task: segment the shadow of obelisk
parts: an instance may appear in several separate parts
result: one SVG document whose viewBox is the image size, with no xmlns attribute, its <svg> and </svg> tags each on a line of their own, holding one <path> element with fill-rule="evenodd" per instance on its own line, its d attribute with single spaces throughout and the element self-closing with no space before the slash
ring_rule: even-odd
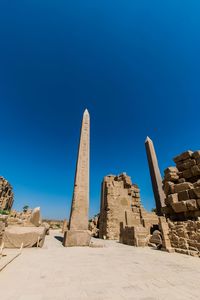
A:
<svg viewBox="0 0 200 300">
<path fill-rule="evenodd" d="M 165 206 L 164 202 L 165 196 L 162 186 L 162 179 L 159 168 L 156 154 L 152 140 L 148 137 L 147 136 L 145 143 L 146 150 L 148 161 L 151 179 L 152 185 L 153 190 L 155 199 L 156 207 L 156 212 L 158 216 L 162 216 L 163 215 L 162 208 L 163 207 Z"/>
<path fill-rule="evenodd" d="M 63 241 L 64 246 L 89 246 L 91 236 L 88 230 L 88 222 L 89 200 L 89 167 L 90 145 L 90 118 L 87 108 L 83 115 L 82 125 L 81 130 L 79 148 L 77 161 L 75 178 L 74 185 L 74 189 L 72 203 L 70 216 L 68 229 L 65 233 Z"/>
</svg>

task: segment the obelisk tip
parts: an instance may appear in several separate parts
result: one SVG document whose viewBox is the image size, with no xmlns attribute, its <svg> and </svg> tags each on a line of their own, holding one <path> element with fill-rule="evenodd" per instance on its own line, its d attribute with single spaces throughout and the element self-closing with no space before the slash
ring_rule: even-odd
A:
<svg viewBox="0 0 200 300">
<path fill-rule="evenodd" d="M 88 109 L 85 109 L 84 114 L 85 115 L 89 115 Z"/>
<path fill-rule="evenodd" d="M 148 142 L 152 142 L 152 141 L 147 135 L 146 141 L 145 139 L 145 143 Z"/>
</svg>

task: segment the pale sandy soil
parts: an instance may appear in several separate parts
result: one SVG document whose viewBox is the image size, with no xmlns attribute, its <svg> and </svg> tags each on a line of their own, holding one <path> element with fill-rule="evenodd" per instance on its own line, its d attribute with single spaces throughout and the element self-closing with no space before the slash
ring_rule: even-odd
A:
<svg viewBox="0 0 200 300">
<path fill-rule="evenodd" d="M 171 254 L 146 248 L 137 248 L 120 244 L 111 241 L 105 241 L 105 248 L 64 248 L 59 240 L 54 237 L 62 235 L 57 231 L 53 231 L 51 235 L 46 237 L 46 241 L 43 249 L 24 249 L 23 253 L 4 269 L 0 274 L 0 300 L 49 300 L 82 299 L 141 299 L 145 300 L 162 299 L 200 299 L 200 259 L 175 253 Z"/>
</svg>

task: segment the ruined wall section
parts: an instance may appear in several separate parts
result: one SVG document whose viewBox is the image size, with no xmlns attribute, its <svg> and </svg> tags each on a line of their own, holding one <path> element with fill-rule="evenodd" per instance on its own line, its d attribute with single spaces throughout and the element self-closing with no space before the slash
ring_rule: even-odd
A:
<svg viewBox="0 0 200 300">
<path fill-rule="evenodd" d="M 120 231 L 120 223 L 126 224 L 129 213 L 134 213 L 136 221 L 140 211 L 140 192 L 138 186 L 132 183 L 130 177 L 124 173 L 118 176 L 113 175 L 105 176 L 102 184 L 101 199 L 101 204 L 99 224 L 99 237 L 104 238 L 116 240 L 119 239 Z"/>
<path fill-rule="evenodd" d="M 166 168 L 163 183 L 164 190 L 166 197 L 165 202 L 166 206 L 163 211 L 168 220 L 169 230 L 169 238 L 171 242 L 171 246 L 175 249 L 176 252 L 200 257 L 200 151 L 187 151 L 173 158 L 176 166 Z"/>
<path fill-rule="evenodd" d="M 200 221 L 195 221 L 189 220 L 187 221 L 180 221 L 174 222 L 168 221 L 170 231 L 169 232 L 169 237 L 171 242 L 171 246 L 175 249 L 176 252 L 190 255 L 200 257 Z"/>
<path fill-rule="evenodd" d="M 200 217 L 200 151 L 187 151 L 174 158 L 174 162 L 176 163 L 176 167 L 170 167 L 165 170 L 165 174 L 163 183 L 164 185 L 164 190 L 166 197 L 165 201 L 166 207 L 164 210 L 165 215 L 172 220 L 176 221 L 180 220 L 181 221 L 189 219 L 197 220 L 198 217 Z"/>
</svg>

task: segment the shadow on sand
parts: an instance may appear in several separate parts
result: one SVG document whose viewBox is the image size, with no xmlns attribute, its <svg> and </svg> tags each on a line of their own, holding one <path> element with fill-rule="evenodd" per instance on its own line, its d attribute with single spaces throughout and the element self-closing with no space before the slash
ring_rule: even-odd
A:
<svg viewBox="0 0 200 300">
<path fill-rule="evenodd" d="M 62 243 L 63 241 L 63 237 L 61 236 L 54 236 L 55 240 L 56 239 Z"/>
</svg>

